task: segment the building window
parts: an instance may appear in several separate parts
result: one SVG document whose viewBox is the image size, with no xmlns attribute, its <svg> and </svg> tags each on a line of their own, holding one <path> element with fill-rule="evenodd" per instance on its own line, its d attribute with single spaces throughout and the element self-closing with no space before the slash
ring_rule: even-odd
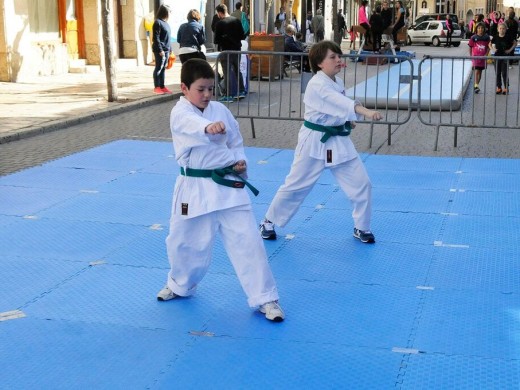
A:
<svg viewBox="0 0 520 390">
<path fill-rule="evenodd" d="M 55 39 L 59 39 L 58 5 L 57 1 L 39 0 L 28 0 L 29 20 L 31 33 L 35 35 L 38 40 Z"/>
</svg>

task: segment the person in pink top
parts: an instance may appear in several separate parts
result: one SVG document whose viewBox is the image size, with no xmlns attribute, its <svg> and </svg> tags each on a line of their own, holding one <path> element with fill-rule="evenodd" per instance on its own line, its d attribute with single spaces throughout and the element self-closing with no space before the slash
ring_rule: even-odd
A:
<svg viewBox="0 0 520 390">
<path fill-rule="evenodd" d="M 485 32 L 486 28 L 484 22 L 479 22 L 476 27 L 476 34 L 472 35 L 468 42 L 470 56 L 487 56 L 489 49 L 490 36 Z M 481 79 L 482 71 L 486 69 L 486 59 L 473 59 L 472 64 L 474 72 L 474 92 L 479 94 L 480 90 L 479 85 Z"/>
<path fill-rule="evenodd" d="M 446 37 L 446 43 L 445 47 L 450 47 L 452 46 L 452 42 L 453 26 L 451 18 L 449 14 L 447 14 L 446 17 L 446 26 L 447 30 Z"/>
<path fill-rule="evenodd" d="M 362 0 L 360 8 L 359 6 L 358 15 L 358 21 L 359 25 L 363 27 L 366 31 L 365 35 L 365 39 L 367 44 L 371 43 L 371 39 L 370 26 L 367 12 L 368 0 Z"/>
</svg>

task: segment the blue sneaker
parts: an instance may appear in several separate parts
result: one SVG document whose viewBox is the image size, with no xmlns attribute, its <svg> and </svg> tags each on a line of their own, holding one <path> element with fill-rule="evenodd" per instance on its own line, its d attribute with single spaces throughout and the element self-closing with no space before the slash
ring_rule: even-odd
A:
<svg viewBox="0 0 520 390">
<path fill-rule="evenodd" d="M 241 92 L 237 95 L 234 95 L 233 98 L 235 100 L 239 100 L 243 99 L 247 97 L 247 92 Z"/>
<path fill-rule="evenodd" d="M 354 228 L 354 231 L 353 236 L 361 241 L 361 242 L 366 243 L 375 243 L 375 238 L 373 234 L 369 230 L 365 231 L 359 230 L 361 229 Z"/>
<path fill-rule="evenodd" d="M 222 96 L 218 98 L 218 101 L 221 102 L 225 103 L 229 103 L 234 101 L 233 97 L 229 96 Z"/>
</svg>

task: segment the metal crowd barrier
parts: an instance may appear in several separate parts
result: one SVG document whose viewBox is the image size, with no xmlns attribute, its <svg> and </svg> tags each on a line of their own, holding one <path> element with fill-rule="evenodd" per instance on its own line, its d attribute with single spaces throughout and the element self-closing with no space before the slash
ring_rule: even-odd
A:
<svg viewBox="0 0 520 390">
<path fill-rule="evenodd" d="M 518 66 L 512 66 L 518 62 L 518 56 L 498 57 L 440 57 L 428 56 L 421 60 L 418 66 L 418 72 L 421 76 L 418 82 L 418 116 L 421 123 L 436 127 L 436 134 L 435 149 L 437 151 L 440 127 L 454 127 L 454 147 L 457 147 L 458 128 L 475 128 L 520 129 L 519 113 L 520 97 L 520 70 Z M 506 61 L 509 83 L 506 94 L 496 95 L 496 67 L 498 61 Z M 434 82 L 442 86 L 443 97 L 451 104 L 436 109 L 432 109 L 434 97 L 431 93 L 432 88 L 425 88 L 425 85 L 432 85 Z M 483 70 L 478 93 L 474 92 L 475 77 L 472 67 L 472 60 L 484 60 L 487 69 Z M 437 67 L 460 70 L 452 72 L 437 72 L 438 79 L 433 80 L 433 72 L 424 72 L 424 69 Z M 462 90 L 454 89 L 453 85 L 463 85 Z M 460 108 L 456 103 L 458 99 L 462 102 Z M 466 77 L 468 72 L 471 77 Z"/>
<path fill-rule="evenodd" d="M 487 70 L 483 71 L 479 94 L 473 92 L 474 77 L 470 57 L 425 57 L 420 61 L 403 56 L 366 54 L 343 55 L 346 66 L 338 76 L 343 79 L 347 96 L 359 101 L 367 107 L 378 110 L 383 114 L 383 121 L 359 121 L 370 125 L 370 148 L 375 125 L 387 125 L 387 144 L 391 145 L 392 127 L 408 123 L 414 113 L 422 124 L 436 127 L 435 151 L 437 150 L 440 127 L 454 127 L 454 146 L 457 146 L 458 127 L 513 128 L 520 128 L 518 108 L 520 103 L 520 80 L 518 67 L 508 66 L 511 93 L 499 97 L 495 95 L 495 71 L 496 57 L 472 57 L 488 60 Z M 251 122 L 252 136 L 256 138 L 254 119 L 292 120 L 303 121 L 304 111 L 303 97 L 306 85 L 312 76 L 307 70 L 307 53 L 268 52 L 264 51 L 219 52 L 216 63 L 216 85 L 215 98 L 224 102 L 237 118 L 249 118 Z M 241 97 L 236 78 L 231 70 L 233 55 L 240 64 L 240 71 L 247 94 Z M 500 57 L 510 63 L 519 57 Z M 224 74 L 231 74 L 226 80 Z"/>
</svg>

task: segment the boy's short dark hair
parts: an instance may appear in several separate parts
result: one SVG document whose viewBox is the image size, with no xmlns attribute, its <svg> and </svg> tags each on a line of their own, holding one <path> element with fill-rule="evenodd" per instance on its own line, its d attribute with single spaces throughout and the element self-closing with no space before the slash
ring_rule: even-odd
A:
<svg viewBox="0 0 520 390">
<path fill-rule="evenodd" d="M 180 81 L 189 89 L 192 83 L 199 79 L 213 79 L 215 75 L 214 71 L 211 65 L 206 61 L 202 59 L 190 59 L 182 64 Z"/>
<path fill-rule="evenodd" d="M 313 73 L 317 73 L 320 69 L 319 64 L 326 58 L 329 48 L 333 52 L 337 54 L 342 55 L 342 51 L 339 45 L 332 41 L 328 40 L 324 40 L 314 44 L 311 48 L 308 56 L 311 69 Z"/>
<path fill-rule="evenodd" d="M 238 10 L 242 7 L 242 3 L 241 2 L 237 2 L 235 5 L 235 9 Z"/>
<path fill-rule="evenodd" d="M 226 5 L 224 4 L 220 4 L 216 6 L 216 11 L 222 13 L 226 14 L 228 11 L 228 9 Z"/>
</svg>

